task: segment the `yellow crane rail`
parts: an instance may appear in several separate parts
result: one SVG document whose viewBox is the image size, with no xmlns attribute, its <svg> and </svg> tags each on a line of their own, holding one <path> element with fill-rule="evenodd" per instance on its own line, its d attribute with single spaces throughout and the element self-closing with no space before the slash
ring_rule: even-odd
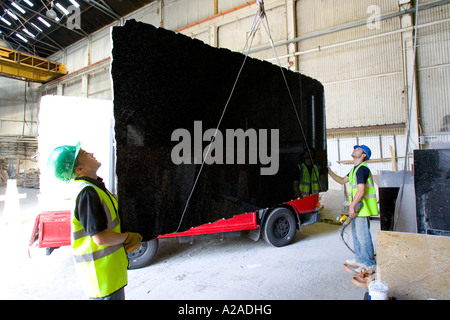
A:
<svg viewBox="0 0 450 320">
<path fill-rule="evenodd" d="M 0 76 L 7 77 L 24 81 L 43 83 L 50 81 L 67 74 L 67 69 L 63 64 L 45 59 L 4 47 L 0 47 Z"/>
</svg>

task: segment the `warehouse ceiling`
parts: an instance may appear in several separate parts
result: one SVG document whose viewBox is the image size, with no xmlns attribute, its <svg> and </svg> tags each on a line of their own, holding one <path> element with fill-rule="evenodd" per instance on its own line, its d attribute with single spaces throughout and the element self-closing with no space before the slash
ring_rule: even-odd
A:
<svg viewBox="0 0 450 320">
<path fill-rule="evenodd" d="M 100 29 L 116 21 L 136 10 L 156 0 L 59 0 L 52 1 L 47 0 L 0 0 L 0 46 L 8 46 L 13 49 L 41 57 L 46 58 Z"/>
</svg>

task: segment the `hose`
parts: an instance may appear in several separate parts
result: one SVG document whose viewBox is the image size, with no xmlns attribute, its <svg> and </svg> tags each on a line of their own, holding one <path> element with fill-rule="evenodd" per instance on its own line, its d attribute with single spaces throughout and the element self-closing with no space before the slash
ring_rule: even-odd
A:
<svg viewBox="0 0 450 320">
<path fill-rule="evenodd" d="M 342 241 L 352 253 L 356 253 L 354 251 L 348 244 L 345 240 L 343 236 L 345 230 L 350 223 L 351 223 L 352 219 L 349 215 L 348 218 L 345 220 L 341 229 L 341 232 L 340 237 Z"/>
</svg>

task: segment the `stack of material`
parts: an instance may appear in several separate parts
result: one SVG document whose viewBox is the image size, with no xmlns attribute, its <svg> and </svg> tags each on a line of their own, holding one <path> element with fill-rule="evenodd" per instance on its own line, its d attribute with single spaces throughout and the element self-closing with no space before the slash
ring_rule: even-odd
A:
<svg viewBox="0 0 450 320">
<path fill-rule="evenodd" d="M 8 162 L 7 158 L 0 158 L 0 184 L 5 184 L 8 178 L 7 171 Z"/>
<path fill-rule="evenodd" d="M 28 188 L 39 188 L 39 175 L 40 177 L 39 169 L 30 169 L 20 174 L 18 178 L 22 180 L 23 180 L 22 185 L 23 187 Z"/>
<path fill-rule="evenodd" d="M 252 150 L 247 147 L 245 163 L 238 165 L 235 157 L 233 164 L 207 164 L 202 170 L 189 202 L 188 198 L 201 167 L 202 153 L 212 139 L 203 137 L 204 131 L 216 128 L 244 59 L 244 55 L 225 49 L 214 48 L 183 35 L 129 19 L 123 27 L 114 27 L 112 33 L 113 44 L 111 73 L 113 82 L 115 129 L 117 148 L 117 165 L 119 209 L 124 229 L 141 233 L 148 240 L 164 234 L 184 231 L 196 226 L 290 201 L 293 197 L 292 183 L 298 172 L 298 164 L 306 147 L 305 139 L 310 148 L 316 148 L 316 164 L 320 166 L 322 192 L 327 190 L 325 123 L 323 86 L 317 80 L 283 69 L 305 133 L 304 138 L 279 66 L 248 57 L 219 129 L 223 135 L 223 148 L 213 152 L 223 152 L 223 159 L 233 151 L 236 158 L 237 148 L 225 150 L 225 135 L 227 130 L 254 130 L 258 136 L 258 145 Z M 191 138 L 187 143 L 193 150 L 188 157 L 190 163 L 175 164 L 171 153 L 181 142 L 180 137 L 173 139 L 173 133 L 179 129 L 185 130 Z M 261 168 L 269 166 L 279 161 L 276 174 L 262 176 Z M 279 151 L 274 149 L 271 137 L 278 130 Z M 249 163 L 249 151 L 259 152 L 257 163 Z M 270 164 L 263 163 L 261 156 L 262 147 L 266 147 L 265 154 L 272 159 Z M 261 130 L 266 130 L 267 142 L 262 146 Z M 196 145 L 200 147 L 200 158 L 196 152 Z M 202 125 L 198 131 L 194 123 Z"/>
</svg>

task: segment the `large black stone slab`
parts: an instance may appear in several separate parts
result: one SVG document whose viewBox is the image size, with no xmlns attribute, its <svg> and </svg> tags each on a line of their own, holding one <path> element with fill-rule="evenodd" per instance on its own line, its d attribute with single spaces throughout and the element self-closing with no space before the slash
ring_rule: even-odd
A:
<svg viewBox="0 0 450 320">
<path fill-rule="evenodd" d="M 171 140 L 172 132 L 181 128 L 188 130 L 194 141 L 194 121 L 201 121 L 202 131 L 212 128 L 216 128 L 245 56 L 226 49 L 213 48 L 200 41 L 167 30 L 131 20 L 122 27 L 114 27 L 112 33 L 113 44 L 111 73 L 113 81 L 114 107 L 119 205 L 119 210 L 124 230 L 140 232 L 146 240 L 154 238 L 158 235 L 187 230 L 192 227 L 287 202 L 293 198 L 292 181 L 298 173 L 297 165 L 306 147 L 305 138 L 310 148 L 316 149 L 316 162 L 320 167 L 322 191 L 327 191 L 324 91 L 321 83 L 306 76 L 283 69 L 305 133 L 304 138 L 297 120 L 280 67 L 252 58 L 247 59 L 219 129 L 225 138 L 226 129 L 266 130 L 269 135 L 269 156 L 271 151 L 270 134 L 279 129 L 279 169 L 276 175 L 261 175 L 262 163 L 249 164 L 248 157 L 244 164 L 213 164 L 204 166 L 183 218 L 182 214 L 195 179 L 200 169 L 200 164 L 174 164 L 171 157 L 172 149 L 181 142 Z M 203 149 L 209 142 L 202 142 Z"/>
</svg>

